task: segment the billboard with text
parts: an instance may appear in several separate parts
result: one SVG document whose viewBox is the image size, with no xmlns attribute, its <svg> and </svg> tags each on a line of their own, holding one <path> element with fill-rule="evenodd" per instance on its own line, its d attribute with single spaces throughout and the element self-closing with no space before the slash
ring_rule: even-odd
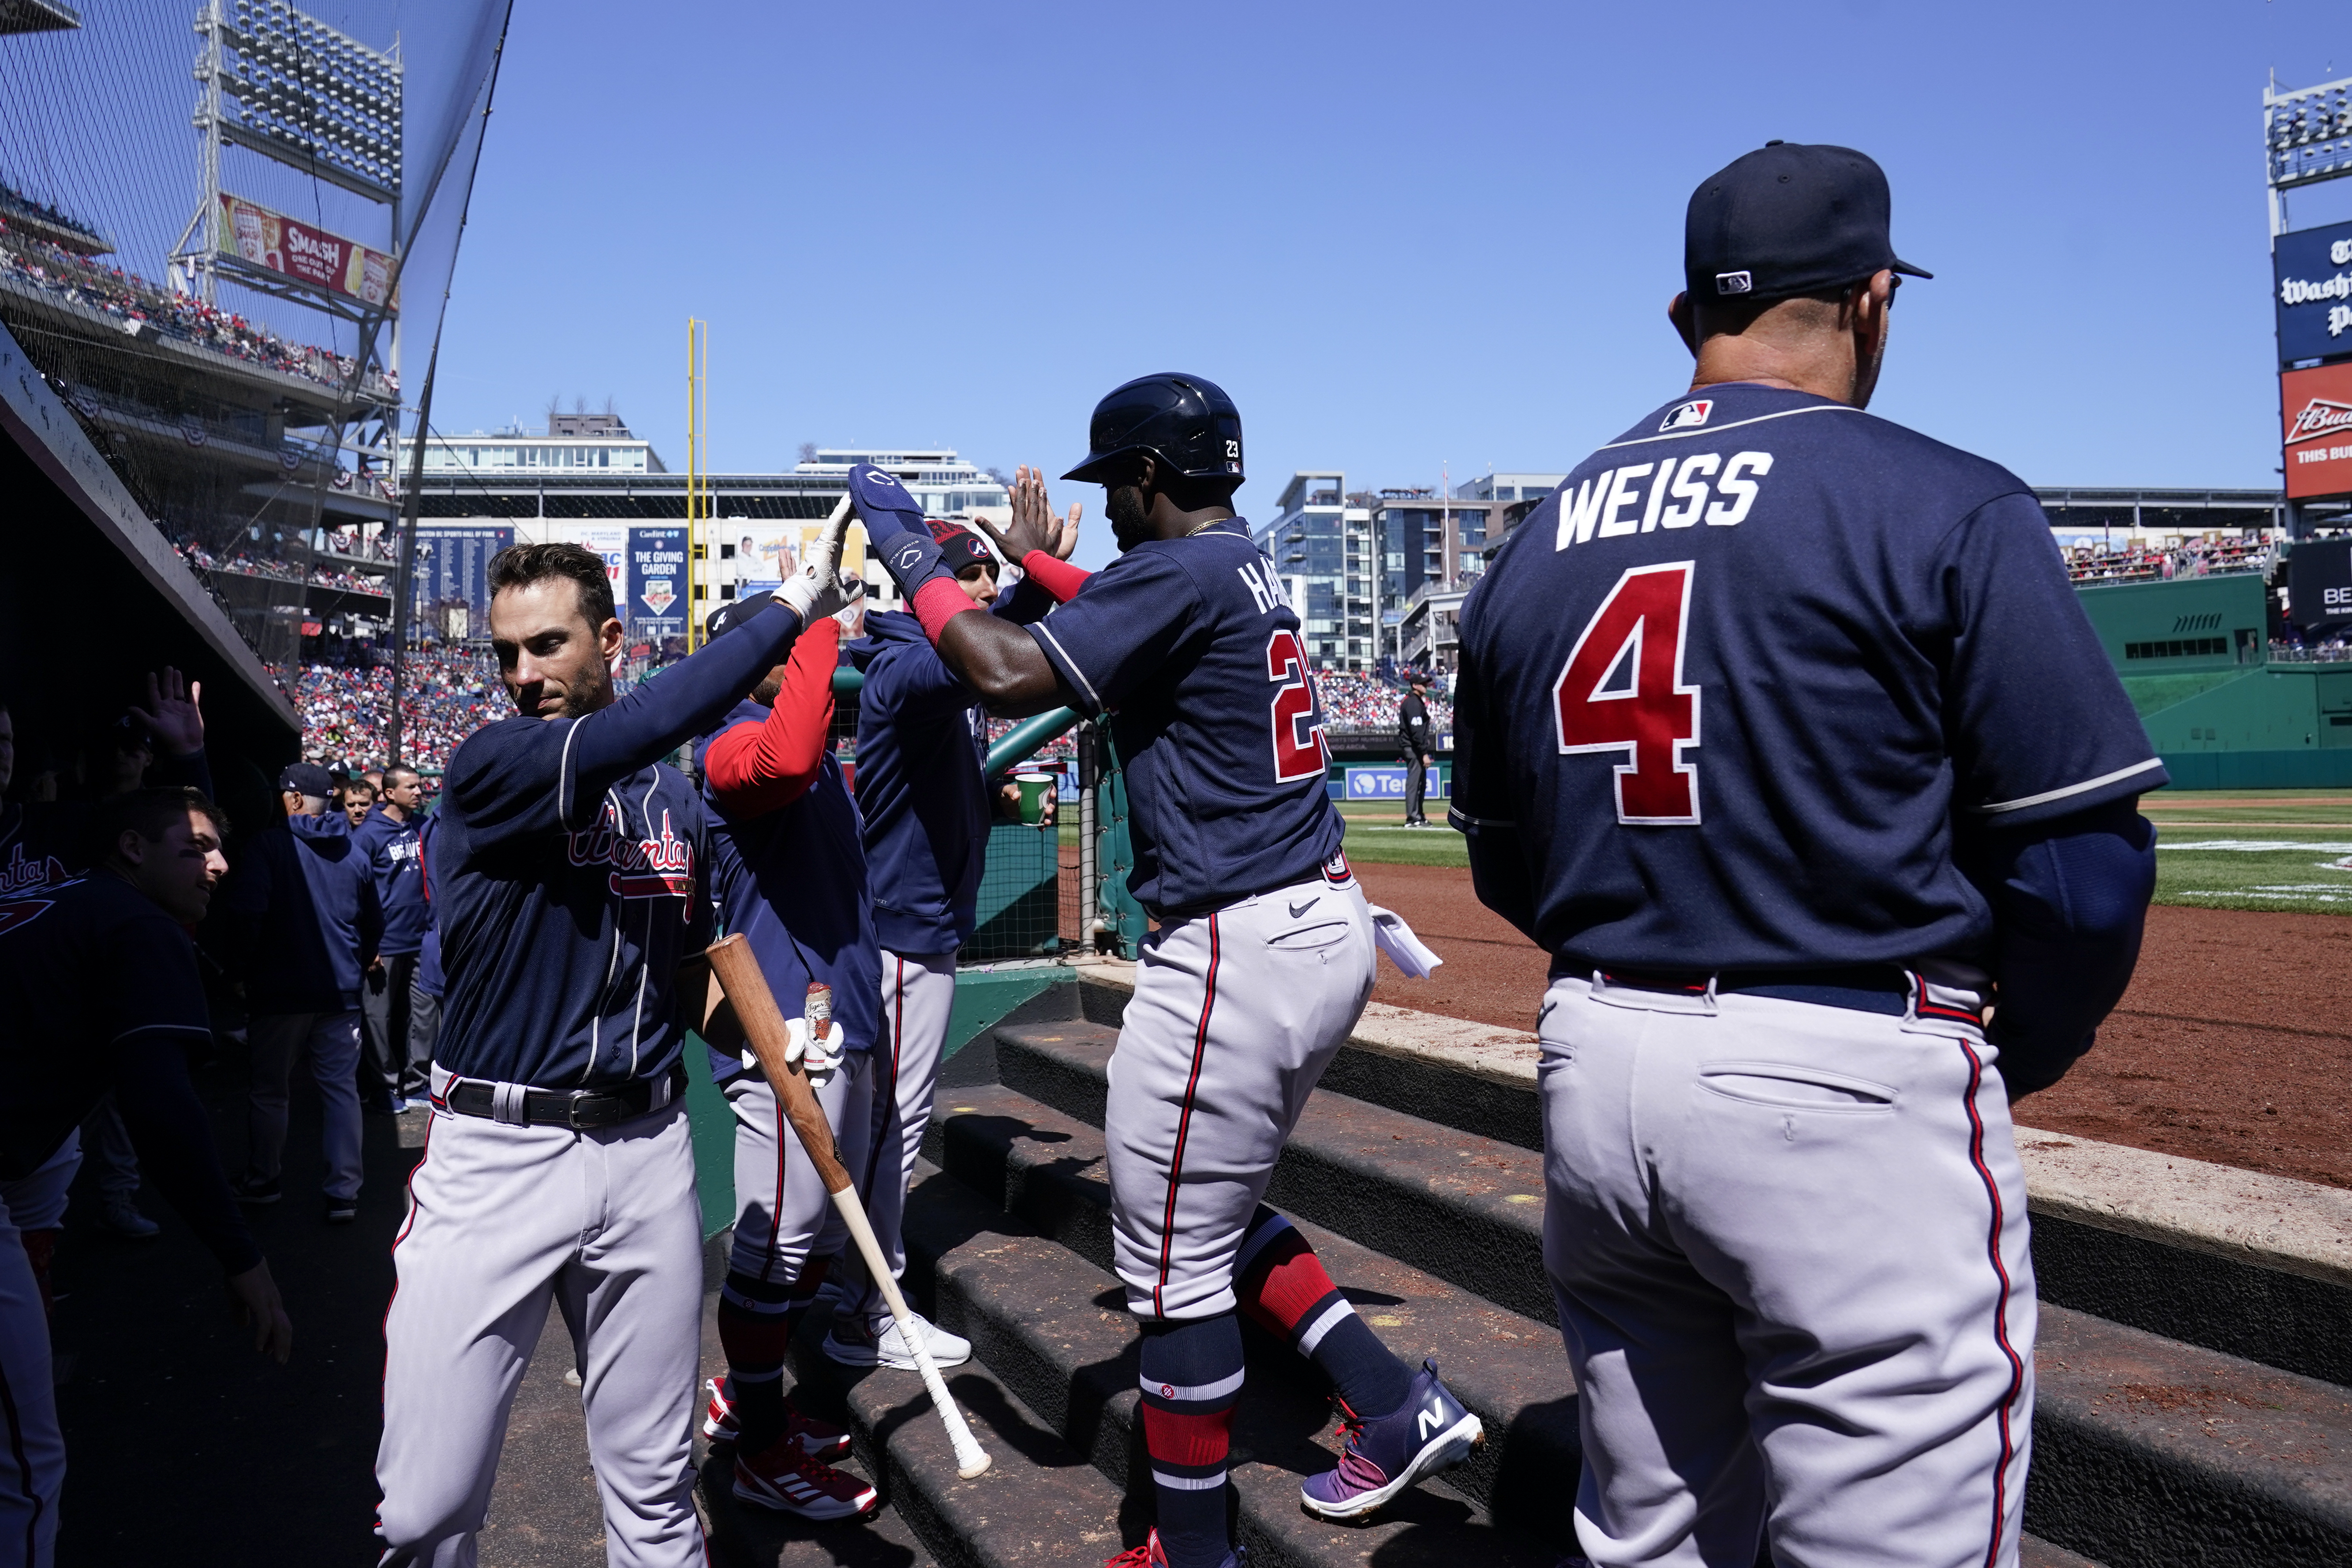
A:
<svg viewBox="0 0 2352 1568">
<path fill-rule="evenodd" d="M 634 639 L 656 642 L 684 634 L 690 610 L 688 599 L 688 529 L 683 526 L 631 528 L 628 539 L 627 603 L 623 613 Z"/>
<path fill-rule="evenodd" d="M 2352 494 L 2352 362 L 2283 372 L 2281 377 L 2285 494 L 2291 500 Z"/>
<path fill-rule="evenodd" d="M 393 290 L 394 257 L 240 198 L 222 193 L 222 249 L 249 264 L 313 287 L 355 298 L 373 308 L 398 303 Z"/>
</svg>

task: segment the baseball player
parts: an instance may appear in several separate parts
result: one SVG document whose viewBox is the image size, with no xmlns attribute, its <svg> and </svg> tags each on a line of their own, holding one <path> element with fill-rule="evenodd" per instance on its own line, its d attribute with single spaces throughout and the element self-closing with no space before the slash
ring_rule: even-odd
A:
<svg viewBox="0 0 2352 1568">
<path fill-rule="evenodd" d="M 354 839 L 366 848 L 384 922 L 376 960 L 363 975 L 361 999 L 363 1047 L 364 1099 L 370 1110 L 398 1113 L 425 1097 L 426 1056 L 411 1054 L 416 1033 L 411 996 L 429 915 L 423 880 L 420 845 L 422 779 L 415 768 L 396 763 L 383 770 L 382 789 L 372 797 L 371 810 L 354 829 Z"/>
<path fill-rule="evenodd" d="M 781 1009 L 830 1124 L 846 1129 L 845 1090 L 877 1040 L 879 967 L 856 803 L 829 745 L 840 623 L 814 622 L 781 664 L 698 746 L 695 758 L 712 818 L 709 870 L 719 922 L 750 943 Z M 849 1451 L 847 1432 L 806 1416 L 782 1391 L 788 1346 L 846 1238 L 823 1182 L 783 1114 L 772 1089 L 714 986 L 713 1014 L 704 1024 L 713 1079 L 734 1111 L 737 1220 L 717 1318 L 730 1374 L 710 1385 L 705 1434 L 733 1446 L 733 1494 L 758 1506 L 819 1521 L 855 1517 L 876 1505 L 877 1489 L 824 1463 Z M 731 603 L 709 621 L 714 643 L 766 612 L 767 593 Z M 823 988 L 822 1008 L 809 1001 L 813 988 Z"/>
<path fill-rule="evenodd" d="M 1244 1375 L 1237 1309 L 1286 1337 L 1331 1378 L 1348 1427 L 1341 1464 L 1303 1483 L 1303 1504 L 1324 1518 L 1358 1518 L 1466 1452 L 1482 1432 L 1427 1364 L 1416 1374 L 1388 1351 L 1331 1284 L 1303 1237 L 1258 1200 L 1314 1083 L 1359 1017 L 1374 980 L 1373 920 L 1340 851 L 1341 823 L 1324 795 L 1328 747 L 1296 615 L 1228 503 L 1243 477 L 1240 417 L 1229 397 L 1202 378 L 1163 373 L 1116 388 L 1094 411 L 1089 456 L 1069 477 L 1103 484 L 1122 555 L 1032 628 L 984 615 L 959 588 L 903 488 L 878 469 L 853 467 L 849 491 L 879 551 L 944 660 L 998 713 L 1035 712 L 1060 703 L 1110 718 L 1125 767 L 1137 856 L 1129 889 L 1160 924 L 1145 944 L 1111 1070 L 1106 1120 L 1118 1270 L 1143 1333 L 1140 1369 L 1146 1436 L 1157 1492 L 1157 1529 L 1122 1563 L 1215 1568 L 1233 1562 L 1224 1495 L 1230 1416 Z M 1050 585 L 1058 565 L 1045 549 L 1044 486 L 1033 478 L 1020 492 L 1009 537 L 1022 566 Z"/>
<path fill-rule="evenodd" d="M 1895 258 L 1884 173 L 1855 151 L 1772 142 L 1706 179 L 1688 203 L 1685 289 L 1669 314 L 1697 362 L 1692 386 L 1583 462 L 1499 550 L 1463 612 L 1454 806 L 1480 897 L 1557 957 L 1539 1024 L 1548 1192 L 1545 1248 L 1578 1388 L 1585 1455 L 1575 1527 L 1596 1568 L 1755 1563 L 1760 1528 L 1774 1563 L 2000 1568 L 2016 1563 L 2032 1415 L 2035 1302 L 2023 1183 L 2008 1102 L 2057 1081 L 2128 981 L 2154 876 L 2153 834 L 2133 806 L 2167 779 L 2072 592 L 2032 489 L 2008 471 L 1864 413 L 1878 377 L 1898 281 L 1928 276 Z"/>
<path fill-rule="evenodd" d="M 904 1275 L 903 1207 L 929 1118 L 952 1009 L 958 951 L 972 931 L 992 808 L 982 773 L 988 740 L 979 696 L 940 657 L 914 615 L 897 612 L 866 616 L 866 636 L 846 650 L 865 677 L 858 697 L 857 800 L 880 951 L 880 1038 L 869 1063 L 848 1085 L 843 1146 L 859 1177 L 869 1219 L 895 1275 Z M 825 1353 L 849 1364 L 915 1365 L 879 1291 L 853 1251 L 844 1261 L 844 1282 L 853 1290 L 836 1309 Z M 999 596 L 995 559 L 977 534 L 952 524 L 930 519 L 928 526 L 961 592 L 1021 623 L 1037 619 L 1056 601 L 1030 578 Z M 923 1322 L 939 1364 L 958 1364 L 970 1355 L 967 1343 Z M 1076 546 L 1078 509 L 1074 507 L 1048 551 L 1059 564 Z"/>
<path fill-rule="evenodd" d="M 276 1287 L 231 1193 L 188 1071 L 188 1050 L 210 1044 L 210 1020 L 189 928 L 203 919 L 226 866 L 218 810 L 192 789 L 138 789 L 100 805 L 90 824 L 97 862 L 84 875 L 0 894 L 0 1568 L 47 1568 L 53 1557 L 66 1456 L 54 1398 L 44 1284 L 47 1245 L 26 1232 L 53 1231 L 74 1169 L 69 1152 L 77 1125 L 110 1089 L 145 1169 L 224 1270 L 234 1308 L 254 1327 L 256 1347 L 286 1361 L 292 1333 Z"/>
<path fill-rule="evenodd" d="M 413 1212 L 394 1250 L 398 1288 L 387 1316 L 384 1427 L 377 1466 L 383 1563 L 471 1564 L 514 1393 L 552 1301 L 576 1343 L 587 1432 L 612 1563 L 678 1568 L 704 1560 L 690 1496 L 702 1240 L 683 1099 L 682 1039 L 707 995 L 708 852 L 705 811 L 696 789 L 658 759 L 717 724 L 816 620 L 843 607 L 835 570 L 844 518 L 834 518 L 800 575 L 738 631 L 620 696 L 610 670 L 625 642 L 602 557 L 569 544 L 511 547 L 489 565 L 491 638 L 520 716 L 476 731 L 451 758 L 426 862 L 446 983 L 427 1153 L 412 1179 Z"/>
</svg>

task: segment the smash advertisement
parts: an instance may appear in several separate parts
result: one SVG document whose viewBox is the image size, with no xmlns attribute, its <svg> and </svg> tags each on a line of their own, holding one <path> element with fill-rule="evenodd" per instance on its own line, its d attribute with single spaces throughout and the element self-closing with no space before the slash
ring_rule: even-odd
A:
<svg viewBox="0 0 2352 1568">
<path fill-rule="evenodd" d="M 221 193 L 224 251 L 253 265 L 320 289 L 355 298 L 370 306 L 398 305 L 393 290 L 394 257 L 228 193 Z"/>
<path fill-rule="evenodd" d="M 2281 377 L 2285 494 L 2291 500 L 2352 494 L 2352 363 L 2341 363 L 2284 372 Z"/>
</svg>

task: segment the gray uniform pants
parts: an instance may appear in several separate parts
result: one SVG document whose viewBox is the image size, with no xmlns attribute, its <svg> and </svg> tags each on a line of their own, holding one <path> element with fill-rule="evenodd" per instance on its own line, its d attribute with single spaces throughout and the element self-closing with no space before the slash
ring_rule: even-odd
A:
<svg viewBox="0 0 2352 1568">
<path fill-rule="evenodd" d="M 765 1077 L 749 1074 L 729 1081 L 721 1090 L 735 1115 L 734 1169 L 739 1214 L 733 1236 L 730 1270 L 772 1285 L 794 1283 L 810 1257 L 839 1254 L 847 1249 L 848 1234 L 796 1133 L 790 1127 Z M 866 1068 L 866 1052 L 848 1052 L 831 1081 L 815 1092 L 818 1103 L 838 1134 L 845 1121 L 844 1110 L 855 1077 Z"/>
<path fill-rule="evenodd" d="M 682 1100 L 616 1126 L 584 1133 L 434 1112 L 425 1157 L 412 1177 L 413 1213 L 394 1250 L 397 1287 L 385 1323 L 384 1426 L 377 1466 L 383 1563 L 472 1568 L 512 1401 L 553 1301 L 577 1345 L 590 1454 L 602 1500 L 608 1562 L 617 1568 L 699 1568 L 706 1552 L 690 1497 L 701 1279 L 701 1237 L 688 1119 Z M 448 1076 L 434 1069 L 436 1095 Z"/>
<path fill-rule="evenodd" d="M 248 1162 L 253 1172 L 268 1178 L 279 1176 L 288 1128 L 291 1073 L 296 1058 L 307 1052 L 321 1102 L 326 1196 L 335 1198 L 356 1198 L 362 1184 L 362 1115 L 359 1099 L 360 1013 L 355 1009 L 338 1012 L 256 1015 L 249 1022 L 251 1081 L 248 1123 Z"/>
<path fill-rule="evenodd" d="M 895 1278 L 904 1278 L 903 1219 L 906 1197 L 930 1116 L 954 998 L 957 953 L 898 955 L 887 949 L 881 952 L 883 1033 L 852 1084 L 843 1112 L 841 1146 L 857 1180 L 878 1242 Z M 890 1316 L 878 1286 L 866 1279 L 862 1260 L 853 1251 L 842 1261 L 845 1278 L 858 1291 L 844 1299 L 865 1312 L 869 1327 L 878 1333 Z"/>
<path fill-rule="evenodd" d="M 414 978 L 418 964 L 417 953 L 383 956 L 382 967 L 363 974 L 361 999 L 367 1092 L 406 1098 L 421 1098 L 426 1093 L 430 1053 L 414 1056 Z"/>
<path fill-rule="evenodd" d="M 141 1173 L 136 1153 L 110 1090 L 81 1124 L 79 1145 L 83 1158 L 93 1166 L 101 1194 L 110 1203 L 119 1200 L 127 1203 L 134 1198 L 141 1186 Z"/>
<path fill-rule="evenodd" d="M 1368 905 L 1351 874 L 1336 881 L 1318 876 L 1234 904 L 1210 915 L 1173 920 L 1146 938 L 1109 1073 L 1105 1127 L 1113 1208 L 1116 1268 L 1136 1315 L 1181 1321 L 1234 1310 L 1233 1272 L 1243 1235 L 1312 1089 L 1360 1017 L 1374 983 L 1375 949 Z"/>
<path fill-rule="evenodd" d="M 58 1507 L 67 1456 L 55 1402 L 48 1330 L 37 1279 L 21 1238 L 21 1228 L 34 1228 L 33 1216 L 14 1217 L 11 1204 L 25 1199 L 17 1186 L 38 1183 L 38 1173 L 0 1191 L 0 1568 L 48 1568 L 53 1562 Z M 60 1190 L 50 1224 L 63 1214 Z"/>
<path fill-rule="evenodd" d="M 1978 1026 L 1934 1011 L 1970 1009 L 1975 993 L 1919 984 L 1903 1017 L 1746 995 L 1670 995 L 1570 976 L 1550 985 L 1539 1025 L 1548 1191 L 1544 1247 L 1578 1389 L 1585 1457 L 1575 1518 L 1580 1548 L 1596 1568 L 1659 1564 L 1749 1568 L 1768 1514 L 1773 1560 L 1820 1568 L 2014 1568 L 2029 1452 L 2036 1312 L 2023 1176 L 2000 1080 Z"/>
</svg>

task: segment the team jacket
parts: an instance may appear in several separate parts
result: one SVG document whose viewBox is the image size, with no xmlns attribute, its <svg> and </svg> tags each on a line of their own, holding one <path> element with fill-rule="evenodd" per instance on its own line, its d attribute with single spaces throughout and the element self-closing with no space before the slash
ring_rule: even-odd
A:
<svg viewBox="0 0 2352 1568">
<path fill-rule="evenodd" d="M 86 800 L 0 803 L 0 895 L 65 880 L 78 874 L 90 863 L 88 831 L 96 803 Z M 201 749 L 185 756 L 157 754 L 146 782 L 153 787 L 186 786 L 212 797 L 213 782 L 206 753 Z"/>
<path fill-rule="evenodd" d="M 377 952 L 383 925 L 372 862 L 341 813 L 331 811 L 320 817 L 289 817 L 254 835 L 245 846 L 223 894 L 224 908 L 236 930 L 249 1007 L 255 1014 L 336 1012 L 358 1007 L 363 972 Z"/>
<path fill-rule="evenodd" d="M 812 629 L 795 646 L 773 708 L 746 700 L 696 747 L 695 759 L 711 816 L 711 895 L 725 930 L 744 935 L 785 1018 L 801 1017 L 812 981 L 830 986 L 832 1014 L 849 1051 L 870 1050 L 879 1032 L 880 964 L 856 805 L 827 744 L 833 707 L 830 685 L 838 646 L 836 623 L 827 621 Z M 723 1081 L 749 1071 L 741 1059 L 712 1051 L 713 1079 Z"/>
<path fill-rule="evenodd" d="M 430 918 L 421 860 L 421 823 L 415 815 L 404 821 L 394 821 L 379 803 L 354 831 L 354 838 L 364 846 L 371 862 L 385 927 L 378 950 L 386 957 L 419 952 Z"/>
</svg>

